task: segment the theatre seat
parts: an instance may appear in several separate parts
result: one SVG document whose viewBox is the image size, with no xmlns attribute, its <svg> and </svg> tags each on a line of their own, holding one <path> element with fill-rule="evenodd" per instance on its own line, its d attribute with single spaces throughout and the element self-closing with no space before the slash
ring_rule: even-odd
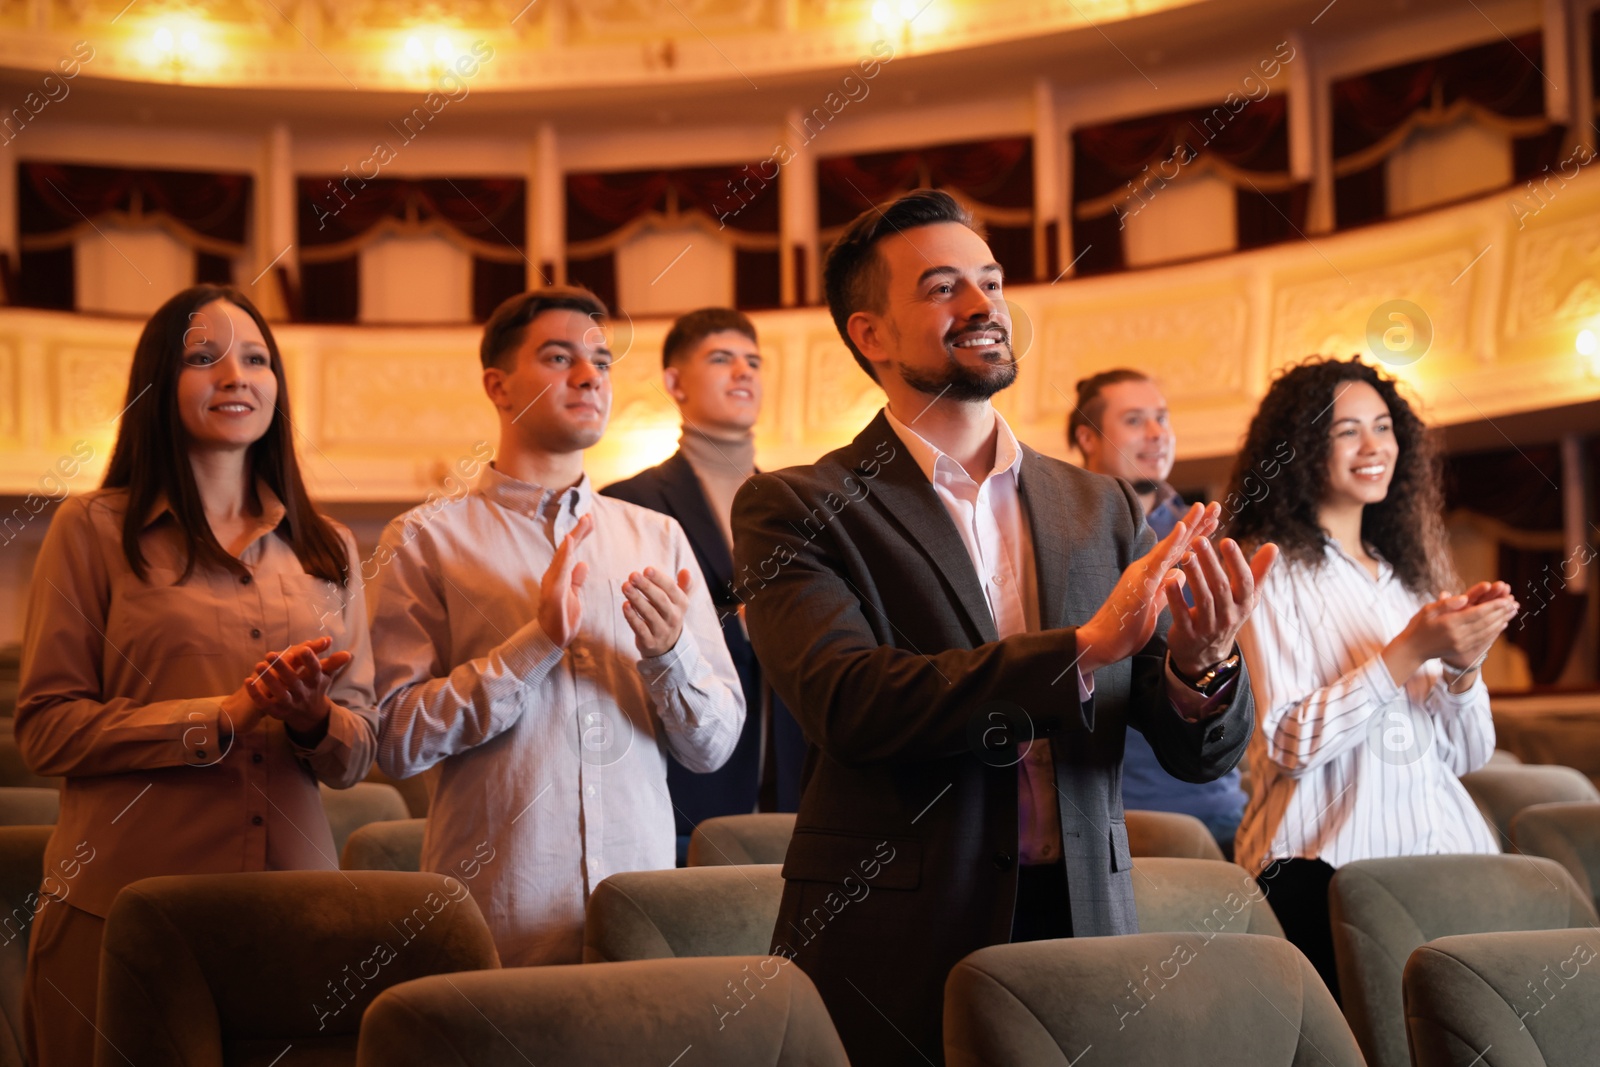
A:
<svg viewBox="0 0 1600 1067">
<path fill-rule="evenodd" d="M 1256 935 L 1143 933 L 990 946 L 969 955 L 954 967 L 945 984 L 943 1039 L 947 1067 L 1034 1067 L 1038 1065 L 1159 1064 L 1163 1067 L 1213 1067 L 1221 1063 L 1268 1067 L 1361 1067 L 1360 1052 L 1334 1001 L 1308 961 L 1285 939 Z"/>
<path fill-rule="evenodd" d="M 599 965 L 547 966 L 424 978 L 386 990 L 368 1009 L 362 1024 L 358 1063 L 363 1067 L 525 1067 L 530 1064 L 570 1067 L 705 1067 L 848 1067 L 848 1061 L 822 1000 L 803 971 L 780 957 L 749 956 L 640 961 Z"/>
<path fill-rule="evenodd" d="M 791 813 L 763 813 L 720 817 L 705 820 L 695 827 L 688 848 L 687 867 L 705 866 L 783 863 L 797 818 Z"/>
<path fill-rule="evenodd" d="M 1410 1067 L 1402 1002 L 1402 970 L 1407 959 L 1420 946 L 1439 937 L 1500 931 L 1561 929 L 1597 923 L 1594 906 L 1557 862 L 1539 857 L 1503 855 L 1436 855 L 1356 861 L 1338 869 L 1329 887 L 1332 930 L 1343 1008 L 1371 1067 Z"/>
<path fill-rule="evenodd" d="M 0 826 L 52 826 L 57 822 L 60 804 L 60 791 L 53 788 L 19 787 L 0 787 Z"/>
<path fill-rule="evenodd" d="M 342 850 L 340 866 L 347 870 L 375 870 L 420 871 L 420 858 L 426 821 L 422 818 L 367 823 L 351 832 Z"/>
<path fill-rule="evenodd" d="M 1590 1067 L 1597 1062 L 1595 1025 L 1600 1018 L 1600 934 L 1591 928 L 1475 934 L 1440 938 L 1416 949 L 1403 971 L 1408 1043 L 1414 1067 L 1481 1067 L 1505 1064 L 1526 1064 L 1541 1067 Z"/>
<path fill-rule="evenodd" d="M 430 974 L 499 967 L 490 933 L 464 882 L 428 873 L 314 871 L 159 877 L 133 883 L 116 897 L 105 925 L 99 998 L 98 1067 L 126 1065 L 268 1067 L 292 1045 L 294 1052 L 284 1063 L 326 1065 L 354 1063 L 362 1013 L 384 988 Z"/>
<path fill-rule="evenodd" d="M 392 786 L 398 791 L 406 803 L 411 818 L 426 818 L 431 802 L 429 781 L 437 772 L 437 768 L 405 779 L 389 778 L 375 764 L 364 781 Z"/>
<path fill-rule="evenodd" d="M 63 781 L 59 778 L 48 778 L 35 775 L 24 763 L 14 737 L 10 733 L 0 734 L 0 787 L 60 788 Z"/>
<path fill-rule="evenodd" d="M 1497 838 L 1503 851 L 1513 850 L 1510 826 L 1512 818 L 1521 810 L 1535 804 L 1561 802 L 1600 802 L 1600 792 L 1586 776 L 1573 768 L 1554 765 L 1492 765 L 1462 776 L 1461 781 L 1489 823 L 1497 832 Z"/>
<path fill-rule="evenodd" d="M 621 873 L 605 878 L 590 896 L 585 917 L 584 962 L 610 962 L 678 957 L 765 955 L 770 951 L 784 884 L 780 864 L 702 867 Z"/>
<path fill-rule="evenodd" d="M 1140 932 L 1248 933 L 1284 937 L 1283 930 L 1258 883 L 1244 868 L 1227 861 L 1163 857 L 1140 857 L 1133 860 L 1133 887 Z"/>
<path fill-rule="evenodd" d="M 340 856 L 349 837 L 358 827 L 374 822 L 408 820 L 412 816 L 403 797 L 393 786 L 364 781 L 342 790 L 332 789 L 325 785 L 320 786 L 323 805 L 328 818 L 334 841 L 334 858 Z"/>
<path fill-rule="evenodd" d="M 1518 851 L 1526 854 L 1546 857 L 1560 863 L 1600 912 L 1600 804 L 1580 802 L 1539 804 L 1522 809 L 1511 819 L 1511 835 Z"/>
<path fill-rule="evenodd" d="M 1212 834 L 1199 819 L 1187 814 L 1155 811 L 1128 810 L 1126 816 L 1130 856 L 1171 857 L 1224 861 L 1225 857 Z"/>
<path fill-rule="evenodd" d="M 0 828 L 0 1067 L 23 1067 L 22 993 L 27 955 L 33 919 L 39 908 L 39 892 L 43 879 L 44 852 L 54 827 L 47 826 L 13 826 Z"/>
</svg>

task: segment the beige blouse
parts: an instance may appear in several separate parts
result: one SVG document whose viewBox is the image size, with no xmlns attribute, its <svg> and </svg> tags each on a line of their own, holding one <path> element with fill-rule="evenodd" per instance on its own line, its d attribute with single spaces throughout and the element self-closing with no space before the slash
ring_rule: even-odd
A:
<svg viewBox="0 0 1600 1067">
<path fill-rule="evenodd" d="M 64 776 L 60 817 L 46 854 L 46 871 L 73 874 L 46 881 L 54 896 L 95 915 L 106 916 L 117 892 L 131 881 L 156 875 L 290 869 L 336 869 L 339 863 L 316 783 L 343 789 L 365 778 L 374 758 L 376 721 L 372 659 L 357 553 L 350 532 L 337 526 L 350 554 L 348 588 L 306 574 L 286 537 L 278 534 L 285 508 L 267 486 L 257 484 L 264 512 L 240 557 L 249 574 L 241 576 L 200 565 L 179 585 L 185 557 L 182 532 L 165 503 L 151 510 L 139 539 L 148 565 L 145 581 L 133 574 L 120 545 L 126 490 L 100 490 L 61 504 L 42 546 L 30 589 L 14 735 L 24 760 L 37 775 Z M 220 704 L 269 652 L 325 635 L 354 658 L 332 682 L 327 735 L 312 749 L 293 743 L 280 720 L 268 716 L 249 733 L 235 737 Z"/>
</svg>

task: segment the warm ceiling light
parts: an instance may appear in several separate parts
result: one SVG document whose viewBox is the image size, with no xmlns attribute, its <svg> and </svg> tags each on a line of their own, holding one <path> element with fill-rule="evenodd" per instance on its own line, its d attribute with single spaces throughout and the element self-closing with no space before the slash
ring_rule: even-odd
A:
<svg viewBox="0 0 1600 1067">
<path fill-rule="evenodd" d="M 1585 328 L 1578 333 L 1576 339 L 1576 348 L 1578 353 L 1586 357 L 1593 357 L 1600 348 L 1600 342 L 1598 342 L 1594 330 Z"/>
<path fill-rule="evenodd" d="M 433 44 L 433 50 L 436 56 L 443 61 L 448 62 L 455 58 L 456 53 L 448 37 L 442 35 L 435 38 Z"/>
<path fill-rule="evenodd" d="M 154 34 L 154 42 L 157 49 L 164 53 L 171 53 L 174 47 L 174 38 L 171 30 L 165 26 L 157 28 Z"/>
</svg>

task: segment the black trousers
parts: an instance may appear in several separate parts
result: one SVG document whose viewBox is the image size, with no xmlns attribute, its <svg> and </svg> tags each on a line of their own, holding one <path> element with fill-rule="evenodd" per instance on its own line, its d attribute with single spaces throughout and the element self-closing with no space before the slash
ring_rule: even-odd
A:
<svg viewBox="0 0 1600 1067">
<path fill-rule="evenodd" d="M 1332 940 L 1329 907 L 1329 884 L 1336 870 L 1321 859 L 1291 858 L 1276 861 L 1267 867 L 1257 879 L 1287 937 L 1309 960 L 1337 1002 L 1341 1001 Z"/>
<path fill-rule="evenodd" d="M 1064 860 L 1053 864 L 1019 867 L 1016 899 L 1011 939 L 1012 943 L 1071 937 L 1071 920 Z"/>
</svg>

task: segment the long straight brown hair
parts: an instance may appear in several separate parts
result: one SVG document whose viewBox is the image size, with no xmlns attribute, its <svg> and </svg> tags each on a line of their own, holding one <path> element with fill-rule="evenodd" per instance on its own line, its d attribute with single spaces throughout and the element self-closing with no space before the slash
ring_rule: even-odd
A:
<svg viewBox="0 0 1600 1067">
<path fill-rule="evenodd" d="M 102 487 L 128 490 L 128 502 L 122 530 L 122 548 L 131 568 L 143 580 L 148 568 L 138 541 L 143 523 L 153 504 L 164 495 L 186 539 L 187 559 L 182 581 L 202 562 L 244 576 L 246 567 L 220 545 L 207 520 L 189 458 L 189 441 L 177 406 L 177 382 L 193 313 L 217 300 L 232 303 L 250 316 L 262 331 L 278 389 L 274 415 L 266 434 L 248 448 L 246 467 L 252 478 L 268 485 L 284 504 L 290 545 L 307 573 L 344 586 L 349 578 L 347 549 L 328 521 L 314 510 L 301 475 L 291 435 L 290 398 L 280 353 L 268 324 L 250 300 L 234 287 L 205 284 L 183 289 L 160 307 L 146 323 L 135 349 L 122 418 Z"/>
</svg>

